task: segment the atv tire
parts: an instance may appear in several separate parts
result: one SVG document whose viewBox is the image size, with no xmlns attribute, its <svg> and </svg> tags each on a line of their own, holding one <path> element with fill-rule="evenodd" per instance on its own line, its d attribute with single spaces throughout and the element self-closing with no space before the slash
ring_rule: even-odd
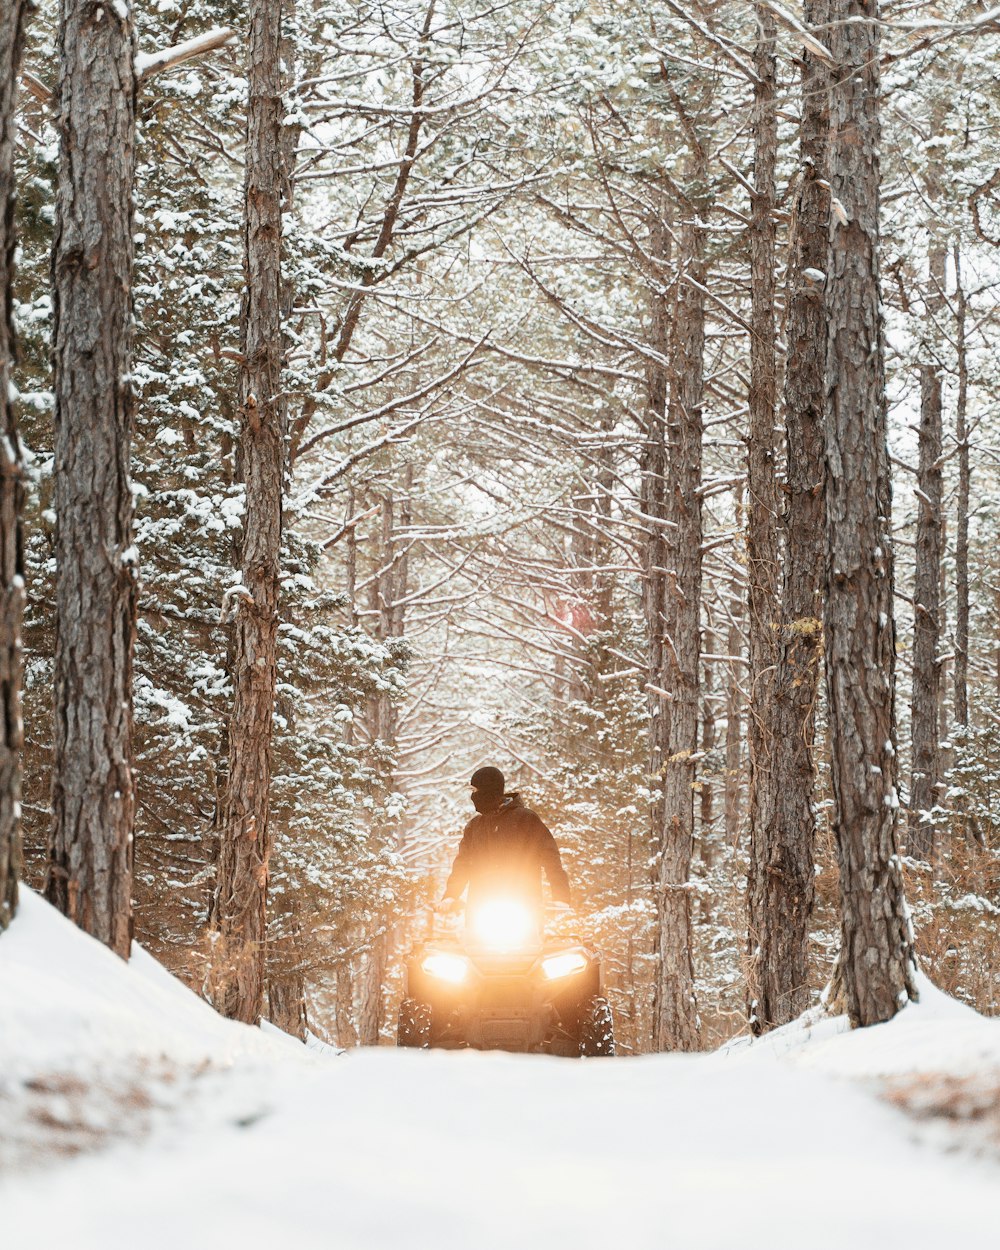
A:
<svg viewBox="0 0 1000 1250">
<path fill-rule="evenodd" d="M 613 1056 L 615 1052 L 612 1011 L 609 1002 L 603 997 L 595 996 L 585 1003 L 581 1012 L 579 1030 L 579 1055 L 585 1057 Z"/>
<path fill-rule="evenodd" d="M 407 997 L 401 1003 L 398 1016 L 397 1047 L 426 1049 L 430 1047 L 431 1025 L 431 1009 L 429 1005 Z"/>
</svg>

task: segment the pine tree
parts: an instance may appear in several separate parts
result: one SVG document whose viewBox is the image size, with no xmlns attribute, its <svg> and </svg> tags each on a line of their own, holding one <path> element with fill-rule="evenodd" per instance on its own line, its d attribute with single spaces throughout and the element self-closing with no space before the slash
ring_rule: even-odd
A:
<svg viewBox="0 0 1000 1250">
<path fill-rule="evenodd" d="M 26 21 L 32 6 L 29 0 L 13 0 L 0 15 L 0 302 L 0 408 L 3 438 L 0 442 L 0 710 L 3 728 L 0 738 L 0 932 L 8 926 L 16 909 L 21 853 L 20 827 L 22 722 L 21 715 L 22 664 L 21 638 L 24 592 L 21 517 L 23 502 L 23 461 L 13 402 L 11 369 L 15 347 L 13 316 L 14 257 L 16 245 L 15 210 L 15 151 L 17 91 Z"/>
<path fill-rule="evenodd" d="M 956 605 L 954 687 L 954 719 L 957 726 L 966 727 L 969 721 L 968 690 L 969 628 L 970 597 L 969 592 L 969 518 L 971 483 L 968 417 L 968 392 L 967 303 L 962 272 L 961 249 L 957 244 L 954 250 L 954 263 L 956 279 L 956 327 L 955 340 L 958 379 L 955 438 L 959 458 L 958 487 L 956 503 L 955 578 Z"/>
<path fill-rule="evenodd" d="M 134 417 L 132 280 L 136 91 L 136 36 L 131 11 L 123 4 L 82 7 L 65 0 L 59 27 L 60 71 L 57 97 L 60 161 L 52 267 L 55 410 L 56 611 L 53 821 L 47 889 L 49 899 L 84 929 L 127 959 L 132 936 L 132 872 L 134 845 L 134 791 L 132 767 L 132 681 L 137 559 L 132 530 L 133 507 L 129 466 Z"/>
<path fill-rule="evenodd" d="M 234 694 L 227 735 L 229 762 L 220 815 L 219 854 L 212 920 L 217 930 L 213 999 L 222 1013 L 252 1024 L 260 1020 L 265 986 L 266 903 L 272 837 L 269 823 L 273 718 L 277 677 L 278 604 L 285 463 L 286 412 L 282 388 L 282 341 L 281 196 L 285 181 L 281 130 L 284 117 L 281 74 L 281 0 L 254 0 L 249 9 L 248 96 L 244 225 L 244 293 L 241 314 L 240 415 L 237 466 L 245 491 L 240 583 L 231 590 L 233 619 L 230 671 Z"/>
<path fill-rule="evenodd" d="M 916 552 L 914 579 L 914 623 L 911 713 L 912 768 L 906 845 L 909 853 L 924 860 L 933 858 L 936 838 L 934 809 L 938 802 L 941 777 L 941 666 L 939 647 L 942 630 L 942 563 L 944 539 L 943 482 L 943 363 L 940 359 L 938 323 L 946 307 L 946 279 L 947 245 L 934 218 L 928 222 L 929 237 L 926 294 L 923 304 L 925 321 L 920 380 L 920 411 L 918 453 Z M 939 177 L 933 172 L 926 180 L 927 200 L 933 212 L 940 202 L 941 190 Z M 935 99 L 930 120 L 930 131 L 935 139 L 941 130 L 941 102 Z"/>
<path fill-rule="evenodd" d="M 753 194 L 751 198 L 750 257 L 751 311 L 747 494 L 747 547 L 750 689 L 748 726 L 750 871 L 747 885 L 749 1018 L 754 1031 L 761 1032 L 780 1020 L 785 977 L 801 971 L 789 966 L 781 947 L 788 923 L 778 892 L 784 884 L 782 832 L 776 828 L 775 809 L 781 777 L 777 754 L 775 683 L 778 640 L 778 489 L 775 464 L 775 428 L 777 393 L 775 294 L 776 223 L 774 214 L 777 149 L 776 80 L 776 21 L 769 7 L 756 5 L 758 34 L 753 63 L 757 74 L 752 115 L 754 147 Z"/>
<path fill-rule="evenodd" d="M 823 514 L 824 291 L 827 256 L 828 185 L 825 177 L 828 118 L 828 66 L 822 44 L 802 50 L 798 186 L 791 232 L 786 301 L 787 351 L 784 394 L 786 456 L 783 563 L 773 678 L 767 684 L 771 706 L 758 706 L 756 714 L 770 723 L 769 768 L 770 811 L 758 834 L 762 845 L 750 851 L 758 869 L 748 897 L 751 919 L 751 945 L 761 947 L 754 977 L 756 1027 L 762 1030 L 791 1020 L 809 1006 L 809 925 L 813 898 L 815 821 L 814 719 L 822 644 Z M 804 11 L 809 30 L 824 33 L 825 0 L 811 0 Z"/>
<path fill-rule="evenodd" d="M 658 874 L 655 889 L 659 920 L 655 1042 L 657 1049 L 695 1050 L 699 1032 L 695 999 L 689 882 L 694 833 L 694 797 L 697 772 L 703 528 L 701 489 L 702 482 L 706 256 L 705 221 L 708 192 L 695 181 L 705 153 L 690 153 L 692 177 L 679 231 L 678 280 L 670 348 L 671 385 L 667 413 L 667 471 L 668 569 L 672 570 L 665 596 L 664 670 L 672 697 L 668 710 L 663 776 L 663 817 Z"/>
<path fill-rule="evenodd" d="M 915 992 L 913 947 L 898 855 L 894 693 L 895 689 L 891 493 L 887 444 L 883 330 L 879 265 L 879 33 L 877 0 L 832 0 L 829 13 L 832 65 L 830 148 L 831 217 L 827 271 L 828 295 L 826 442 L 826 596 L 824 626 L 834 808 L 833 824 L 840 875 L 842 946 L 838 966 L 849 1016 L 853 1025 L 867 1025 L 890 1019 Z"/>
</svg>

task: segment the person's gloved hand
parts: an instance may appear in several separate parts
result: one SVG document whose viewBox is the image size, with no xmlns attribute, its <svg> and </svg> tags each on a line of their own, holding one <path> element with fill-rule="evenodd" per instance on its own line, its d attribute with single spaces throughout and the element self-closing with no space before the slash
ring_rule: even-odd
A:
<svg viewBox="0 0 1000 1250">
<path fill-rule="evenodd" d="M 439 913 L 445 915 L 451 915 L 457 913 L 461 908 L 461 903 L 459 899 L 452 897 L 446 896 L 436 905 L 435 910 Z"/>
</svg>

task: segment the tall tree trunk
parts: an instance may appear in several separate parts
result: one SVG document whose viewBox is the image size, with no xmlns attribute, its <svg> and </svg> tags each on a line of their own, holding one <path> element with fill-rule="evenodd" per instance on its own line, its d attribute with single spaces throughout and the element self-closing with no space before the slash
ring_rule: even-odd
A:
<svg viewBox="0 0 1000 1250">
<path fill-rule="evenodd" d="M 251 0 L 249 7 L 249 77 L 244 216 L 245 284 L 241 314 L 240 423 L 238 470 L 246 491 L 241 559 L 242 591 L 234 624 L 232 675 L 234 698 L 229 725 L 229 776 L 223 803 L 218 864 L 212 919 L 217 932 L 213 998 L 218 1009 L 232 1018 L 255 1024 L 261 1016 L 265 974 L 266 908 L 271 835 L 268 827 L 272 729 L 276 681 L 276 655 L 285 442 L 285 404 L 282 391 L 281 195 L 285 177 L 282 155 L 281 0 Z"/>
<path fill-rule="evenodd" d="M 47 885 L 48 898 L 76 923 L 127 959 L 131 942 L 134 797 L 132 766 L 132 663 L 135 626 L 136 562 L 132 533 L 133 510 L 129 466 L 134 419 L 132 382 L 132 203 L 135 159 L 136 37 L 131 12 L 125 4 L 81 4 L 63 0 L 60 13 L 58 111 L 60 154 L 52 267 L 55 412 L 56 610 L 53 818 Z"/>
<path fill-rule="evenodd" d="M 699 801 L 698 846 L 700 866 L 703 875 L 708 876 L 714 863 L 715 793 L 713 783 L 704 775 L 698 786 Z M 709 757 L 714 751 L 717 739 L 715 674 L 712 665 L 705 665 L 701 705 L 701 750 L 703 759 Z M 705 890 L 699 895 L 698 923 L 707 924 L 711 922 L 713 910 L 710 891 Z M 714 652 L 716 645 L 713 635 L 706 635 L 705 646 L 707 651 Z"/>
<path fill-rule="evenodd" d="M 408 577 L 408 557 L 406 541 L 396 537 L 396 499 L 391 487 L 381 497 L 381 538 L 377 556 L 378 567 L 370 585 L 369 608 L 376 622 L 377 637 L 384 642 L 403 638 L 405 630 L 405 599 Z M 370 734 L 395 752 L 398 730 L 398 715 L 396 706 L 389 692 L 381 691 L 372 696 L 369 710 Z M 411 521 L 410 491 L 412 486 L 412 466 L 407 466 L 401 507 L 400 524 L 406 527 Z"/>
<path fill-rule="evenodd" d="M 825 503 L 827 558 L 824 628 L 834 808 L 833 821 L 840 875 L 842 942 L 838 971 L 852 1025 L 866 1025 L 890 1019 L 915 992 L 913 947 L 898 857 L 894 687 L 893 565 L 891 543 L 891 490 L 887 445 L 883 328 L 880 309 L 879 240 L 879 17 L 877 0 L 831 0 L 829 36 L 833 57 L 830 144 L 831 215 L 827 298 L 828 302 Z"/>
<path fill-rule="evenodd" d="M 665 603 L 667 572 L 666 479 L 666 413 L 668 386 L 667 361 L 669 357 L 669 308 L 664 290 L 670 257 L 668 224 L 661 220 L 656 222 L 651 233 L 651 251 L 661 266 L 650 300 L 649 344 L 659 358 L 646 361 L 646 407 L 640 463 L 640 504 L 647 530 L 641 553 L 643 569 L 642 600 L 647 646 L 647 702 L 649 733 L 649 771 L 651 796 L 649 813 L 650 856 L 654 889 L 659 878 L 664 809 L 663 789 L 669 722 L 668 703 L 662 691 L 664 677 Z"/>
<path fill-rule="evenodd" d="M 786 483 L 785 534 L 780 624 L 771 720 L 773 739 L 772 806 L 762 838 L 766 851 L 763 879 L 769 923 L 761 928 L 761 953 L 756 1026 L 759 1031 L 787 1022 L 805 1010 L 809 1002 L 808 926 L 814 891 L 814 712 L 822 647 L 821 606 L 824 552 L 823 501 L 823 419 L 825 351 L 825 314 L 822 273 L 826 266 L 829 195 L 826 180 L 828 129 L 828 69 L 822 60 L 805 51 L 801 79 L 800 180 L 793 219 L 786 302 L 788 355 L 785 374 Z M 827 0 L 813 0 L 805 8 L 806 24 L 823 36 Z"/>
<path fill-rule="evenodd" d="M 615 427 L 615 414 L 613 408 L 607 407 L 600 417 L 600 430 L 604 440 L 593 454 L 599 466 L 594 477 L 595 491 L 593 512 L 602 533 L 594 542 L 595 565 L 604 566 L 614 562 L 611 545 L 604 536 L 610 526 L 615 477 L 612 448 L 609 444 Z M 614 592 L 616 577 L 614 573 L 602 570 L 595 575 L 594 608 L 594 625 L 599 632 L 606 633 L 612 629 L 613 621 Z"/>
<path fill-rule="evenodd" d="M 775 718 L 774 683 L 777 653 L 778 597 L 777 483 L 775 477 L 774 433 L 777 391 L 775 348 L 775 171 L 777 140 L 775 93 L 776 69 L 776 20 L 770 9 L 760 4 L 754 6 L 759 30 L 753 63 L 757 76 L 751 122 L 754 144 L 754 193 L 751 197 L 751 314 L 746 546 L 748 578 L 750 689 L 748 729 L 750 860 L 747 887 L 748 1009 L 751 1026 L 757 1033 L 771 1026 L 776 1003 L 784 991 L 784 912 L 781 894 L 781 843 L 774 816 L 779 775 L 775 753 Z"/>
<path fill-rule="evenodd" d="M 268 982 L 268 1018 L 273 1025 L 289 1035 L 301 1041 L 306 1042 L 308 1027 L 308 1017 L 305 998 L 305 982 L 302 974 L 285 972 L 278 976 L 270 976 Z"/>
<path fill-rule="evenodd" d="M 298 896 L 292 894 L 285 897 L 280 914 L 268 916 L 267 1002 L 270 1021 L 290 1035 L 305 1041 L 308 1027 L 305 967 L 301 948 L 302 930 Z M 296 158 L 301 132 L 300 124 L 288 124 L 281 127 L 282 215 L 287 218 L 294 211 Z M 286 73 L 295 82 L 301 77 L 301 68 L 295 63 L 298 46 L 297 0 L 282 0 L 281 59 Z M 286 360 L 295 347 L 290 330 L 296 294 L 295 285 L 286 262 L 289 252 L 288 243 L 283 230 L 282 243 L 281 302 L 282 342 Z"/>
<path fill-rule="evenodd" d="M 298 909 L 293 901 L 289 909 L 290 914 L 284 919 L 284 932 L 269 942 L 267 995 L 269 1021 L 288 1034 L 304 1042 L 307 1036 L 308 1020 L 305 991 L 305 975 L 301 957 L 300 942 L 301 927 L 298 916 Z"/>
<path fill-rule="evenodd" d="M 907 848 L 912 856 L 929 861 L 934 854 L 935 828 L 931 810 L 935 806 L 940 778 L 940 665 L 938 657 L 942 605 L 941 574 L 943 540 L 943 476 L 941 462 L 943 441 L 942 384 L 939 363 L 934 360 L 935 318 L 943 313 L 946 269 L 946 249 L 932 239 L 929 258 L 928 295 L 925 304 L 925 362 L 920 367 L 921 405 L 918 447 L 917 520 L 914 597 L 914 639 L 911 714 L 912 763 Z"/>
<path fill-rule="evenodd" d="M 382 1019 L 382 990 L 385 972 L 387 948 L 387 934 L 381 933 L 372 940 L 370 946 L 362 953 L 357 973 L 357 1017 L 357 1039 L 360 1046 L 378 1046 Z"/>
<path fill-rule="evenodd" d="M 336 970 L 336 1044 L 343 1048 L 352 1048 L 358 1044 L 358 1037 L 354 1022 L 355 1017 L 354 1000 L 354 984 L 351 958 L 345 956 L 338 962 Z"/>
<path fill-rule="evenodd" d="M 957 724 L 967 726 L 969 721 L 968 704 L 969 602 L 969 526 L 970 482 L 969 432 L 967 419 L 968 373 L 966 314 L 967 304 L 962 280 L 960 248 L 956 243 L 954 253 L 956 284 L 956 346 L 958 381 L 956 405 L 956 442 L 958 454 L 958 485 L 956 507 L 955 585 L 956 593 L 954 684 L 954 717 Z"/>
<path fill-rule="evenodd" d="M 743 646 L 743 634 L 739 619 L 742 615 L 742 587 L 737 580 L 732 580 L 733 617 L 727 633 L 726 650 L 730 658 L 726 691 L 725 778 L 724 809 L 726 842 L 734 848 L 738 840 L 742 813 L 742 699 L 740 663 Z M 738 518 L 742 509 L 741 492 L 737 492 L 736 513 Z"/>
<path fill-rule="evenodd" d="M 665 771 L 669 747 L 669 703 L 664 693 L 665 667 L 667 569 L 668 559 L 667 515 L 667 432 L 668 362 L 670 350 L 670 312 L 665 290 L 670 253 L 670 235 L 665 220 L 655 221 L 651 236 L 651 251 L 661 266 L 650 300 L 649 344 L 658 357 L 646 360 L 646 409 L 640 465 L 640 504 L 648 528 L 642 551 L 643 573 L 643 615 L 646 629 L 647 649 L 649 740 L 649 771 L 652 800 L 650 804 L 650 861 L 653 867 L 653 888 L 657 889 L 662 868 L 663 834 L 665 819 Z"/>
<path fill-rule="evenodd" d="M 955 302 L 955 345 L 957 365 L 956 425 L 955 434 L 958 459 L 958 483 L 956 497 L 955 578 L 955 627 L 953 683 L 953 713 L 955 725 L 965 728 L 969 722 L 968 693 L 969 622 L 970 611 L 969 588 L 969 518 L 971 475 L 969 450 L 968 401 L 967 305 L 962 276 L 960 246 L 956 243 L 954 247 L 954 264 L 956 285 Z M 978 821 L 970 811 L 967 797 L 963 792 L 956 801 L 967 839 L 985 845 L 983 830 Z"/>
<path fill-rule="evenodd" d="M 17 127 L 16 114 L 17 87 L 29 0 L 6 0 L 0 19 L 0 300 L 0 403 L 3 437 L 0 441 L 0 932 L 9 925 L 17 906 L 17 888 L 20 865 L 20 811 L 22 726 L 21 711 L 22 673 L 21 635 L 24 595 L 21 519 L 23 499 L 23 462 L 12 399 L 11 376 L 14 355 L 13 300 L 14 255 L 16 246 L 14 157 Z"/>
<path fill-rule="evenodd" d="M 715 788 L 707 778 L 699 784 L 699 858 L 706 870 L 710 869 L 714 861 L 713 841 L 715 818 Z M 703 683 L 701 719 L 701 750 L 704 757 L 714 752 L 717 740 L 716 700 L 717 699 L 715 673 L 711 666 L 706 666 Z M 718 644 L 714 636 L 707 636 L 705 649 L 713 651 Z"/>
<path fill-rule="evenodd" d="M 378 555 L 379 567 L 372 583 L 371 607 L 377 614 L 377 632 L 379 639 L 386 642 L 404 637 L 406 622 L 405 598 L 407 593 L 409 568 L 407 538 L 399 539 L 396 530 L 396 498 L 390 488 L 381 500 L 381 541 Z M 357 1030 L 359 1046 L 373 1046 L 379 1043 L 383 1012 L 382 990 L 394 937 L 391 930 L 383 928 L 384 918 L 376 915 L 373 920 L 376 931 L 373 936 L 371 929 L 365 934 L 368 944 L 360 957 L 356 972 Z M 388 748 L 395 760 L 398 746 L 399 722 L 397 706 L 388 692 L 383 691 L 372 698 L 371 737 L 376 738 Z M 404 475 L 403 493 L 399 501 L 399 525 L 405 529 L 412 523 L 413 465 L 407 465 Z M 401 841 L 396 850 L 403 850 Z"/>
<path fill-rule="evenodd" d="M 664 640 L 663 669 L 671 699 L 663 704 L 666 729 L 662 826 L 656 895 L 658 918 L 655 1041 L 656 1050 L 692 1050 L 698 1047 L 698 1021 L 694 985 L 690 893 L 697 759 L 702 563 L 702 410 L 704 383 L 705 287 L 706 275 L 704 218 L 709 208 L 697 190 L 683 209 L 686 219 L 680 229 L 677 290 L 671 346 L 671 385 L 667 421 L 667 518 L 673 523 L 667 534 L 669 578 L 665 596 L 666 635 Z"/>
</svg>

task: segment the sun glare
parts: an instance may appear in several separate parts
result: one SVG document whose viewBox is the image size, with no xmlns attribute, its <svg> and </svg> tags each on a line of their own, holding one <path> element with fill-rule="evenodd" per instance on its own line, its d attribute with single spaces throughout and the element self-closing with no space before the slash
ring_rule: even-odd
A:
<svg viewBox="0 0 1000 1250">
<path fill-rule="evenodd" d="M 507 951 L 517 949 L 530 943 L 537 935 L 537 924 L 530 908 L 517 901 L 502 899 L 488 901 L 475 909 L 470 921 L 471 932 L 476 941 L 494 950 Z"/>
</svg>

